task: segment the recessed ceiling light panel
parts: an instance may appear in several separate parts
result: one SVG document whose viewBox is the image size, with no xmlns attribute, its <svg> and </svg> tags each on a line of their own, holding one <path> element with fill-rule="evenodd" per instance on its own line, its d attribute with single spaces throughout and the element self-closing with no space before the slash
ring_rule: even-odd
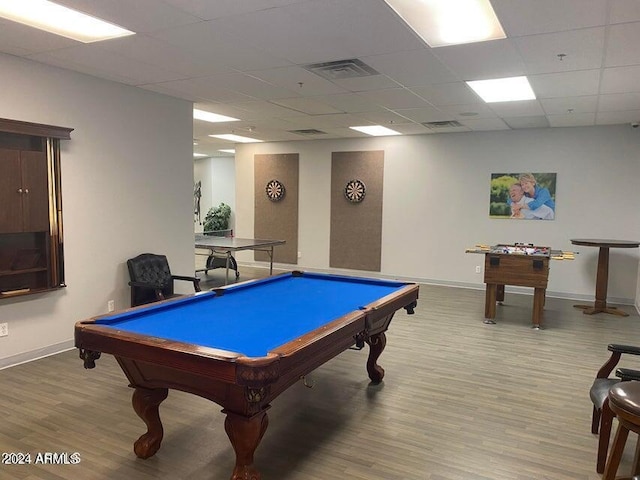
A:
<svg viewBox="0 0 640 480">
<path fill-rule="evenodd" d="M 88 43 L 136 34 L 134 32 L 75 10 L 70 9 L 47 0 L 0 0 L 0 17 L 51 33 L 73 39 L 84 43 Z"/>
<path fill-rule="evenodd" d="M 193 109 L 193 118 L 197 120 L 208 121 L 206 122 L 215 123 L 226 122 L 239 121 L 239 119 L 218 114 L 198 109 Z"/>
<path fill-rule="evenodd" d="M 376 136 L 384 136 L 401 135 L 401 133 L 380 125 L 374 125 L 372 126 L 354 126 L 349 128 L 369 135 Z"/>
<path fill-rule="evenodd" d="M 530 100 L 537 99 L 533 91 L 526 76 L 508 78 L 474 81 L 465 82 L 487 103 L 525 100 Z"/>
<path fill-rule="evenodd" d="M 209 137 L 217 138 L 221 139 L 235 142 L 240 143 L 259 143 L 263 141 L 261 140 L 237 135 L 233 134 L 222 134 L 218 135 L 209 135 Z"/>
<path fill-rule="evenodd" d="M 489 0 L 384 0 L 430 47 L 437 47 L 478 42 L 506 38 L 504 31 L 493 9 Z"/>
</svg>

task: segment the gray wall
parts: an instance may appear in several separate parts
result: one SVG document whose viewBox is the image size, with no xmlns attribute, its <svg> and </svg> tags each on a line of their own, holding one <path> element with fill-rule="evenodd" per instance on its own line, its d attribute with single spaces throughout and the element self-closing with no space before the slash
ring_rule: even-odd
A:
<svg viewBox="0 0 640 480">
<path fill-rule="evenodd" d="M 72 346 L 74 322 L 106 312 L 107 301 L 113 299 L 117 310 L 129 306 L 129 290 L 125 260 L 142 252 L 160 252 L 166 254 L 175 273 L 193 274 L 193 215 L 192 106 L 189 102 L 0 54 L 0 117 L 74 128 L 70 140 L 62 142 L 62 188 L 66 282 L 68 287 L 55 292 L 1 300 L 0 305 L 0 320 L 9 323 L 9 336 L 0 338 L 0 367 L 30 359 Z"/>
<path fill-rule="evenodd" d="M 597 249 L 571 246 L 569 238 L 593 238 L 640 239 L 639 197 L 636 189 L 640 176 L 640 131 L 626 126 L 612 126 L 505 131 L 241 145 L 236 148 L 236 201 L 238 213 L 237 232 L 243 236 L 251 236 L 253 225 L 253 155 L 257 153 L 300 153 L 300 220 L 298 268 L 329 270 L 331 152 L 339 151 L 385 150 L 382 250 L 382 275 L 440 284 L 483 288 L 482 275 L 475 274 L 475 266 L 482 264 L 482 257 L 464 253 L 465 248 L 480 244 L 524 242 L 580 252 L 575 261 L 553 261 L 549 282 L 549 295 L 586 299 L 594 296 Z M 491 220 L 488 215 L 490 173 L 532 171 L 557 173 L 557 217 L 555 221 Z M 637 294 L 639 249 L 611 249 L 609 300 L 632 305 Z"/>
</svg>

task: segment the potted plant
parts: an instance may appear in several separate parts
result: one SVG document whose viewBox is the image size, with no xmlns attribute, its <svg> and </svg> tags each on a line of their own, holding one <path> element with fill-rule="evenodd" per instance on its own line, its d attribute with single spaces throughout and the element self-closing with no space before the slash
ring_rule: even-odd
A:
<svg viewBox="0 0 640 480">
<path fill-rule="evenodd" d="M 225 232 L 224 231 L 229 229 L 229 224 L 231 213 L 231 207 L 222 202 L 216 207 L 211 207 L 207 213 L 203 226 L 205 234 L 224 236 Z"/>
</svg>

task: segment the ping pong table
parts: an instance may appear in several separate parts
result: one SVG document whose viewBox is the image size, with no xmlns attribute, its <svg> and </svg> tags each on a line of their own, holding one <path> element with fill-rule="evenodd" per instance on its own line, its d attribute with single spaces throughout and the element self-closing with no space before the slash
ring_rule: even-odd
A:
<svg viewBox="0 0 640 480">
<path fill-rule="evenodd" d="M 195 248 L 198 250 L 208 250 L 208 253 L 203 254 L 196 251 L 196 254 L 208 255 L 206 268 L 197 269 L 195 273 L 204 271 L 205 275 L 210 270 L 217 268 L 226 268 L 225 281 L 225 286 L 229 281 L 229 270 L 233 268 L 237 279 L 239 276 L 236 259 L 232 256 L 234 252 L 245 250 L 250 250 L 266 252 L 269 256 L 270 264 L 270 275 L 272 274 L 273 268 L 273 252 L 275 246 L 286 244 L 285 240 L 249 239 L 225 236 L 219 236 L 195 234 Z"/>
</svg>

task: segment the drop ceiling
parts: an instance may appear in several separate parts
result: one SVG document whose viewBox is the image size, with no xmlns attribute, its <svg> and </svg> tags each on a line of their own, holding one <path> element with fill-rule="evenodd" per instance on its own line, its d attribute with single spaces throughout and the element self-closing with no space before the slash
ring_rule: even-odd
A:
<svg viewBox="0 0 640 480">
<path fill-rule="evenodd" d="M 216 156 L 219 149 L 233 148 L 233 143 L 207 137 L 211 134 L 233 133 L 266 141 L 329 139 L 366 136 L 347 127 L 380 124 L 406 134 L 433 134 L 455 132 L 625 124 L 640 121 L 640 0 L 491 0 L 508 38 L 501 40 L 436 48 L 427 45 L 381 0 L 56 0 L 61 4 L 123 26 L 138 34 L 88 45 L 0 19 L 0 52 L 192 101 L 198 108 L 241 119 L 237 122 L 213 124 L 194 120 L 194 137 L 198 139 L 197 151 Z M 538 99 L 527 101 L 485 104 L 464 81 L 527 75 Z M 329 79 L 307 70 L 308 65 L 350 59 L 358 60 L 378 73 L 372 75 Z"/>
</svg>

